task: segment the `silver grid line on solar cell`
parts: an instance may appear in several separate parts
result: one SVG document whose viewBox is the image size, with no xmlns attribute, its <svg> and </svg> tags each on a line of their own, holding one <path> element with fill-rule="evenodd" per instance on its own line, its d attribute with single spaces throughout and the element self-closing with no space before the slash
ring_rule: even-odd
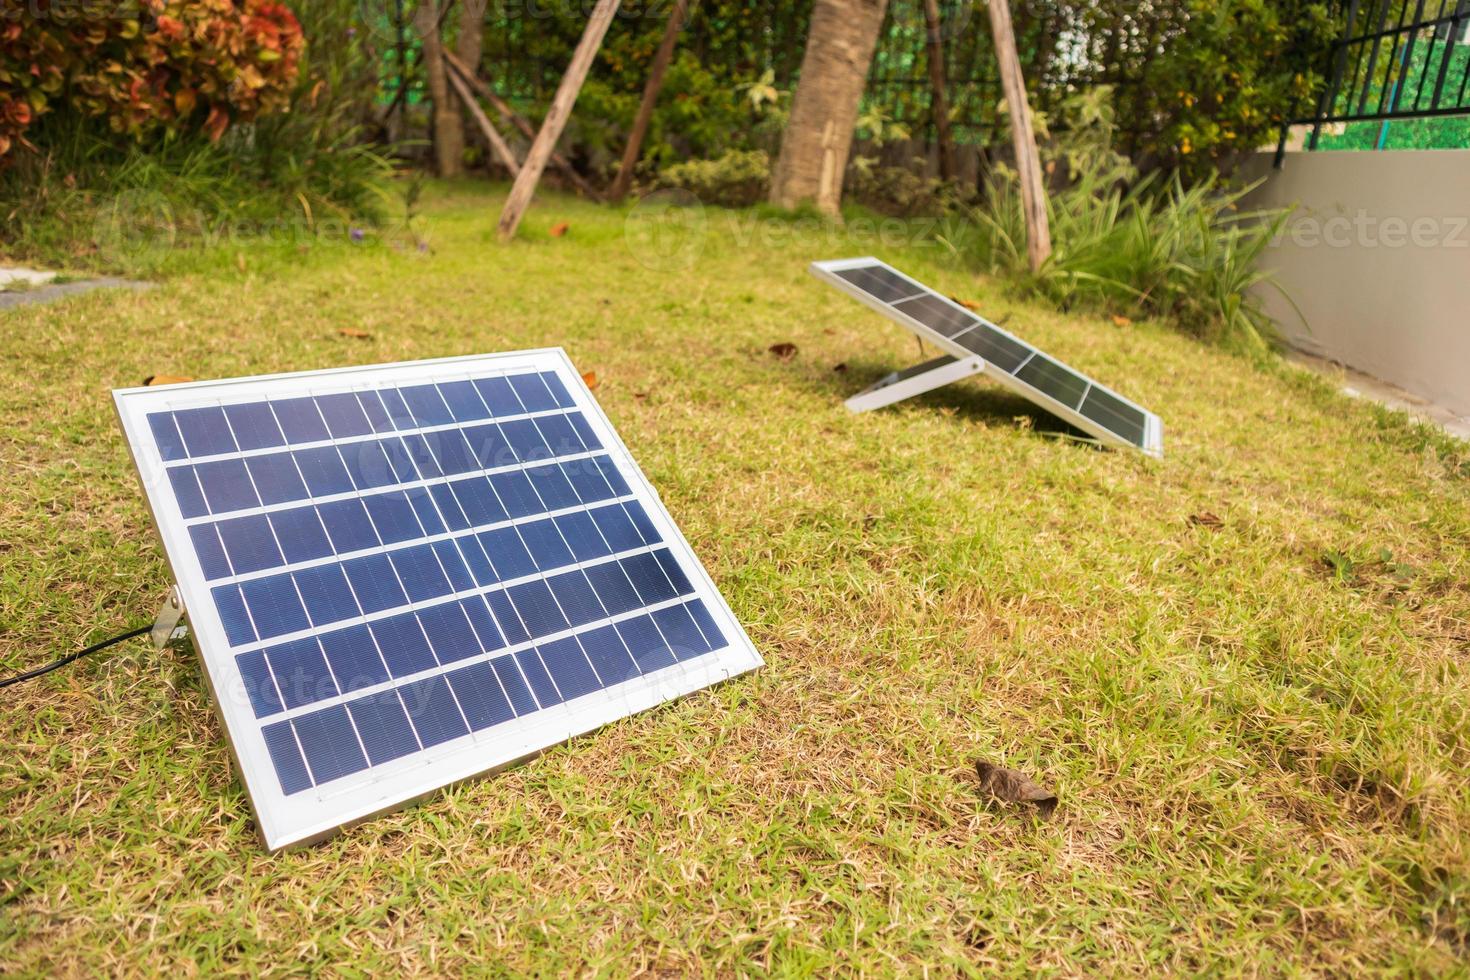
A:
<svg viewBox="0 0 1470 980">
<path fill-rule="evenodd" d="M 265 844 L 272 850 L 308 842 L 466 777 L 496 770 L 601 725 L 761 666 L 761 658 L 563 351 L 554 349 L 116 391 L 115 403 L 191 624 L 192 635 Z"/>
<path fill-rule="evenodd" d="M 949 357 L 885 379 L 864 395 L 875 392 L 887 385 L 895 385 L 894 394 L 904 398 L 975 373 L 981 373 L 1109 445 L 1137 450 L 1156 458 L 1163 456 L 1163 426 L 1158 416 L 1052 358 L 1031 345 L 874 257 L 812 262 L 812 274 L 938 347 Z M 879 404 L 897 400 L 877 398 Z M 858 409 L 853 398 L 848 406 Z"/>
</svg>

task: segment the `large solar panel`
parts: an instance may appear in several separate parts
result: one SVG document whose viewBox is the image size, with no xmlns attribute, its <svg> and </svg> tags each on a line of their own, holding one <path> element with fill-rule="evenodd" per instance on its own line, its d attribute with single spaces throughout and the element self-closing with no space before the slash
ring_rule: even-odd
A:
<svg viewBox="0 0 1470 980">
<path fill-rule="evenodd" d="M 189 617 L 193 636 L 267 846 L 272 850 L 311 839 L 465 777 L 508 764 L 618 718 L 755 668 L 762 660 L 563 352 L 559 349 L 118 391 L 114 400 Z"/>
<path fill-rule="evenodd" d="M 1057 361 L 999 327 L 873 257 L 812 263 L 813 274 L 895 321 L 957 359 L 981 358 L 986 375 L 1108 444 L 1139 450 L 1155 458 L 1163 455 L 1161 419 L 1081 373 Z"/>
</svg>

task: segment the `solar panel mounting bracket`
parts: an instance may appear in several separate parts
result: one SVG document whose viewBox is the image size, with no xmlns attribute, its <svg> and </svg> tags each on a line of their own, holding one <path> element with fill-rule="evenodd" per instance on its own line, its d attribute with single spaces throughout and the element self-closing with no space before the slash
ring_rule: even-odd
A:
<svg viewBox="0 0 1470 980">
<path fill-rule="evenodd" d="M 979 357 L 957 358 L 948 354 L 898 372 L 891 373 L 844 403 L 853 414 L 879 409 L 984 372 L 987 364 Z"/>
<path fill-rule="evenodd" d="M 182 621 L 187 611 L 176 585 L 171 585 L 155 619 L 150 635 L 154 647 L 161 650 L 171 642 L 188 637 L 188 625 Z"/>
</svg>

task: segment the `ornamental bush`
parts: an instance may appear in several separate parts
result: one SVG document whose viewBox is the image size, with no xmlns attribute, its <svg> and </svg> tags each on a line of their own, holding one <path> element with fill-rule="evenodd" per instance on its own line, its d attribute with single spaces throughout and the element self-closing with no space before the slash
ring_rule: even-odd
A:
<svg viewBox="0 0 1470 980">
<path fill-rule="evenodd" d="M 34 148 L 25 135 L 43 115 L 68 113 L 103 120 L 112 131 L 137 140 L 160 132 L 202 131 L 217 141 L 231 125 L 286 109 L 305 41 L 299 23 L 287 6 L 269 0 L 89 0 L 0 0 L 0 163 L 8 159 L 18 147 Z"/>
</svg>

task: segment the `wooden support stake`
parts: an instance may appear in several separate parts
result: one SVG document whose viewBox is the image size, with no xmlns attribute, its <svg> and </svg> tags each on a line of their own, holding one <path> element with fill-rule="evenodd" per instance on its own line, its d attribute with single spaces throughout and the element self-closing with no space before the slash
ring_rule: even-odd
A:
<svg viewBox="0 0 1470 980">
<path fill-rule="evenodd" d="M 513 153 L 501 135 L 494 127 L 479 105 L 466 82 L 461 76 L 455 60 L 446 50 L 446 62 L 448 67 L 447 78 L 458 96 L 469 112 L 496 156 L 514 178 L 518 175 L 521 168 Z"/>
<path fill-rule="evenodd" d="M 668 19 L 662 40 L 653 60 L 640 104 L 616 178 L 609 194 L 611 201 L 621 201 L 628 193 L 657 101 L 688 7 L 688 0 L 676 0 Z"/>
<path fill-rule="evenodd" d="M 503 124 L 514 126 L 529 140 L 535 141 L 536 132 L 527 119 L 518 113 L 502 98 L 472 71 L 467 67 L 466 63 L 452 52 L 445 50 L 445 60 L 475 92 L 492 106 Z M 592 200 L 600 200 L 600 194 L 576 170 L 563 154 L 553 149 L 550 160 L 580 192 Z"/>
<path fill-rule="evenodd" d="M 586 76 L 619 5 L 619 0 L 598 0 L 571 61 L 507 200 L 498 224 L 498 236 L 503 243 L 512 239 L 530 203 L 549 158 L 569 117 Z"/>
<path fill-rule="evenodd" d="M 957 169 L 949 115 L 942 25 L 938 0 L 924 0 L 927 31 L 927 61 L 932 93 L 931 106 L 939 144 L 940 176 L 946 180 L 953 180 L 957 175 Z"/>
<path fill-rule="evenodd" d="M 1052 247 L 1040 159 L 1018 54 L 1008 0 L 988 0 L 989 12 L 1001 79 L 1008 105 L 1028 235 L 1028 255 L 1031 271 L 1038 272 L 1052 253 Z"/>
</svg>

